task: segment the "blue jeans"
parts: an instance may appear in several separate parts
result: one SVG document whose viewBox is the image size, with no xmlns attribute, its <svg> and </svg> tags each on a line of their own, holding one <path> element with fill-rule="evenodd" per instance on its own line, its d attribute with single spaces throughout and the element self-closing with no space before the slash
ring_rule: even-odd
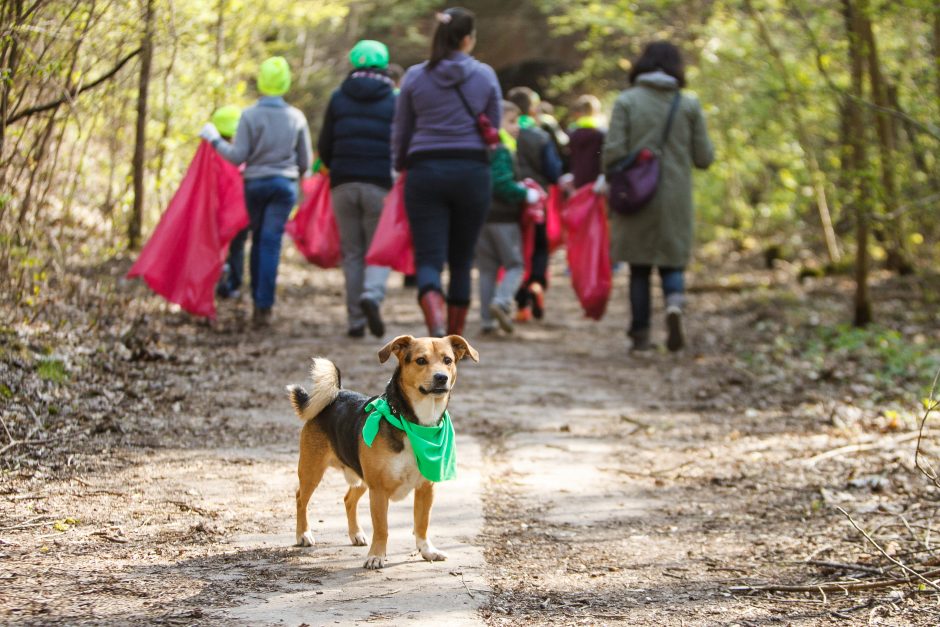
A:
<svg viewBox="0 0 940 627">
<path fill-rule="evenodd" d="M 236 290 L 240 289 L 243 282 L 244 266 L 244 254 L 246 242 L 250 229 L 246 227 L 237 233 L 230 243 L 226 264 L 228 272 L 220 281 L 216 292 L 223 296 L 227 296 Z"/>
<path fill-rule="evenodd" d="M 284 227 L 297 198 L 296 181 L 286 177 L 274 176 L 254 179 L 246 179 L 244 183 L 245 199 L 250 220 L 249 228 L 251 232 L 252 240 L 249 262 L 252 296 L 255 306 L 261 309 L 271 308 L 275 300 L 275 288 Z"/>
<path fill-rule="evenodd" d="M 631 333 L 649 329 L 651 313 L 651 276 L 652 266 L 630 264 L 630 273 L 629 294 L 632 318 L 630 329 Z M 684 299 L 684 268 L 675 268 L 657 267 L 660 276 L 665 300 L 667 305 L 682 306 Z"/>
<path fill-rule="evenodd" d="M 471 295 L 471 273 L 475 247 L 491 204 L 491 184 L 489 164 L 473 159 L 417 160 L 408 172 L 405 187 L 405 202 L 414 245 L 417 282 L 420 297 L 432 290 L 443 293 L 441 275 L 446 261 L 451 272 L 446 301 L 452 305 L 469 306 Z"/>
</svg>

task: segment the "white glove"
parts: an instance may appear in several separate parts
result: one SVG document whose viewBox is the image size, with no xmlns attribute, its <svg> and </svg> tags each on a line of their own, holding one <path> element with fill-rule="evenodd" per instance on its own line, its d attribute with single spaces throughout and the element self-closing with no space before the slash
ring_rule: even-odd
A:
<svg viewBox="0 0 940 627">
<path fill-rule="evenodd" d="M 601 195 L 607 194 L 609 188 L 607 184 L 605 175 L 601 174 L 596 180 L 592 188 L 594 193 Z"/>
<path fill-rule="evenodd" d="M 537 190 L 532 188 L 527 188 L 526 193 L 526 203 L 531 205 L 537 203 L 540 199 L 541 196 Z"/>
<path fill-rule="evenodd" d="M 212 143 L 217 140 L 221 139 L 221 136 L 215 125 L 208 121 L 202 128 L 199 133 L 199 136 L 209 142 Z"/>
</svg>

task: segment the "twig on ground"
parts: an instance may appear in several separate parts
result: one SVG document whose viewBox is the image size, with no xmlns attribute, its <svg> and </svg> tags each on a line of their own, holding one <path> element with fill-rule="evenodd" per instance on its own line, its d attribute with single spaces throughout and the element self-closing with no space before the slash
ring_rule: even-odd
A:
<svg viewBox="0 0 940 627">
<path fill-rule="evenodd" d="M 817 455 L 801 461 L 805 464 L 812 465 L 823 460 L 847 454 L 884 448 L 918 438 L 918 432 L 911 432 L 889 439 L 880 438 L 875 442 L 856 444 L 843 446 Z"/>
<path fill-rule="evenodd" d="M 0 424 L 2 424 L 3 428 L 7 435 L 9 439 L 11 444 L 16 441 L 15 439 L 10 432 L 5 422 L 2 417 L 1 415 L 0 418 Z"/>
<path fill-rule="evenodd" d="M 884 569 L 860 564 L 853 564 L 819 560 L 806 560 L 804 563 L 818 566 L 852 571 L 867 572 L 880 575 L 884 575 Z"/>
<path fill-rule="evenodd" d="M 41 526 L 48 524 L 49 519 L 43 520 L 39 522 L 34 522 L 44 518 L 42 515 L 38 517 L 35 517 L 24 522 L 11 526 L 0 528 L 0 531 L 6 531 L 23 529 Z"/>
<path fill-rule="evenodd" d="M 934 582 L 926 578 L 924 574 L 919 573 L 892 557 L 865 531 L 861 528 L 842 507 L 835 508 L 842 513 L 848 520 L 883 556 L 906 572 L 921 580 L 922 582 L 940 592 L 940 587 Z M 938 573 L 939 571 L 933 571 L 925 575 L 931 576 Z"/>
<path fill-rule="evenodd" d="M 728 588 L 732 592 L 835 592 L 867 590 L 883 588 L 899 585 L 908 585 L 912 582 L 907 579 L 889 579 L 871 582 L 830 582 L 819 584 L 797 585 L 784 585 L 736 586 Z M 920 576 L 927 577 L 940 575 L 940 569 L 924 572 Z"/>
</svg>

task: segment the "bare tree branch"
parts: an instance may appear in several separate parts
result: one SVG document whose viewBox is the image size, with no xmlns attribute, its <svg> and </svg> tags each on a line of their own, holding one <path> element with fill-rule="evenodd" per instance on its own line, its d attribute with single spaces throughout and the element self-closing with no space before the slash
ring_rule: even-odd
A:
<svg viewBox="0 0 940 627">
<path fill-rule="evenodd" d="M 20 112 L 13 113 L 6 123 L 11 124 L 21 119 L 46 111 L 57 108 L 66 102 L 71 100 L 80 94 L 94 88 L 108 80 L 118 73 L 129 61 L 141 52 L 141 48 L 139 47 L 124 57 L 110 70 L 92 82 L 71 89 L 64 95 L 58 99 L 44 104 L 31 107 Z"/>
</svg>

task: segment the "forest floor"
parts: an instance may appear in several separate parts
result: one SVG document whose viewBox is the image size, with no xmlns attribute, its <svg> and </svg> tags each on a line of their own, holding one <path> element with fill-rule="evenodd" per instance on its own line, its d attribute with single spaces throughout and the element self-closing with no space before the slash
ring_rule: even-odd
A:
<svg viewBox="0 0 940 627">
<path fill-rule="evenodd" d="M 431 535 L 451 559 L 425 564 L 413 550 L 410 497 L 392 508 L 389 568 L 374 572 L 361 569 L 365 548 L 348 546 L 341 503 L 345 485 L 339 473 L 329 474 L 311 502 L 316 547 L 293 548 L 298 423 L 287 402 L 284 385 L 307 382 L 310 356 L 326 355 L 341 367 L 345 387 L 378 394 L 393 368 L 378 363 L 375 352 L 396 334 L 423 334 L 414 294 L 393 275 L 384 312 L 389 328 L 386 338 L 346 339 L 341 274 L 306 266 L 292 249 L 285 256 L 273 326 L 262 332 L 249 328 L 247 300 L 221 303 L 218 320 L 211 326 L 168 307 L 138 284 L 121 282 L 129 260 L 76 270 L 72 281 L 29 319 L 0 329 L 0 624 L 223 624 L 752 625 L 937 625 L 940 619 L 937 487 L 914 466 L 918 429 L 940 356 L 940 277 L 873 277 L 876 326 L 860 333 L 838 325 L 850 317 L 851 284 L 845 277 L 796 279 L 796 269 L 784 263 L 768 271 L 757 256 L 725 254 L 689 273 L 688 349 L 680 353 L 630 354 L 626 337 L 626 273 L 618 272 L 606 318 L 596 323 L 582 317 L 558 255 L 545 320 L 521 326 L 513 336 L 482 336 L 474 313 L 465 336 L 480 351 L 480 364 L 463 361 L 450 409 L 458 435 L 458 482 L 438 486 Z M 937 460 L 936 414 L 928 417 L 921 461 Z M 359 512 L 369 536 L 367 498 Z"/>
</svg>

